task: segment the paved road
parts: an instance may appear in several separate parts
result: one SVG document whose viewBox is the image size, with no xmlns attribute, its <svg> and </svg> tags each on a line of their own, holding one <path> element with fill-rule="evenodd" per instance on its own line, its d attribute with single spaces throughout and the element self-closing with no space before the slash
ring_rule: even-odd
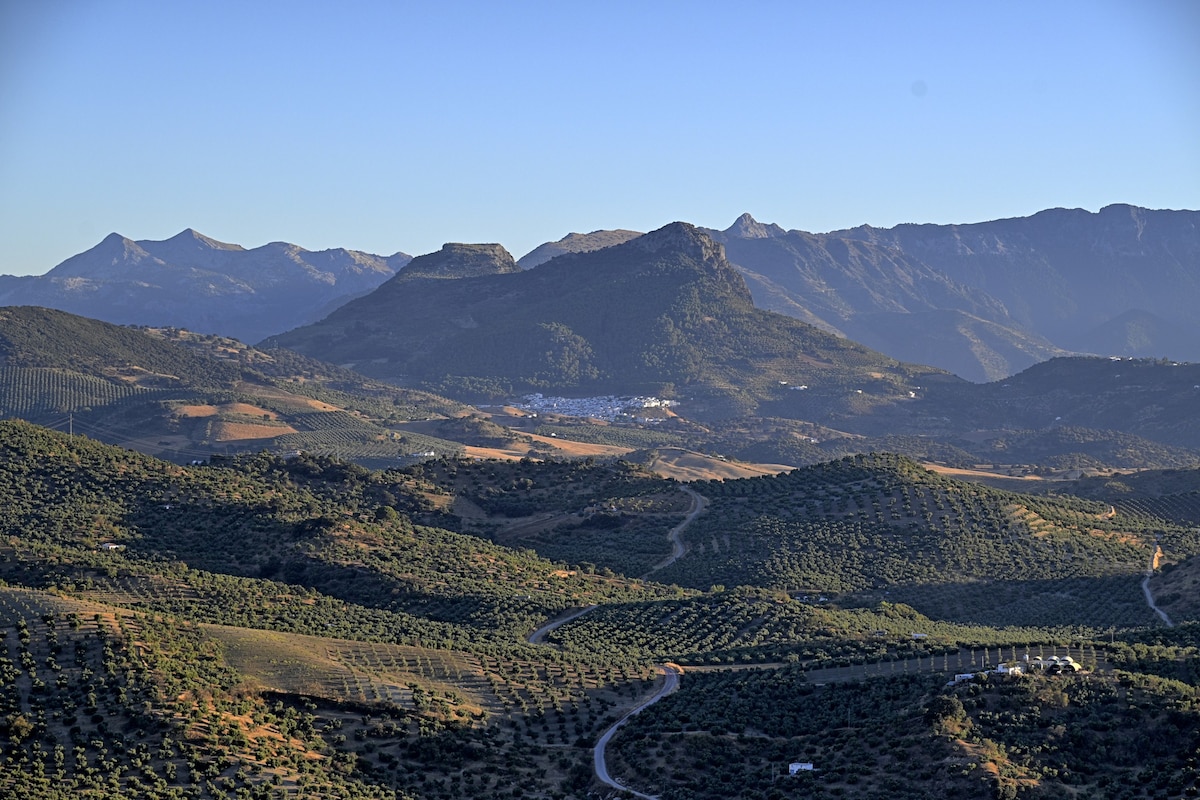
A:
<svg viewBox="0 0 1200 800">
<path fill-rule="evenodd" d="M 678 688 L 681 669 L 675 665 L 667 664 L 658 668 L 664 679 L 663 684 L 655 694 L 630 711 L 605 731 L 596 744 L 593 751 L 594 767 L 596 775 L 601 782 L 615 789 L 627 792 L 643 800 L 659 800 L 656 796 L 644 794 L 622 784 L 611 776 L 607 768 L 605 753 L 607 745 L 617 732 L 629 719 L 673 692 Z"/>
<path fill-rule="evenodd" d="M 627 792 L 643 800 L 658 800 L 654 796 L 643 794 L 621 784 L 608 773 L 605 757 L 607 745 L 616 733 L 629 719 L 678 689 L 681 668 L 671 664 L 657 665 L 657 669 L 664 677 L 663 684 L 655 693 L 626 714 L 603 733 L 593 748 L 594 769 L 598 779 L 610 787 Z M 689 495 L 692 503 L 687 516 L 668 533 L 672 546 L 672 553 L 652 568 L 642 579 L 671 565 L 687 552 L 681 538 L 682 533 L 706 507 L 707 499 L 689 487 L 679 486 L 680 490 Z M 528 640 L 530 644 L 541 644 L 554 629 L 592 611 L 596 606 L 592 605 L 546 623 L 529 635 Z"/>
</svg>

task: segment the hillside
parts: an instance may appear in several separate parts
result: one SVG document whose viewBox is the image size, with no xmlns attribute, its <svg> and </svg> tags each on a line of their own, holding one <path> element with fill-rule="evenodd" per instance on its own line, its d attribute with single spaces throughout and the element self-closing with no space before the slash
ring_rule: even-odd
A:
<svg viewBox="0 0 1200 800">
<path fill-rule="evenodd" d="M 773 476 L 691 482 L 683 490 L 632 464 L 589 462 L 432 462 L 407 469 L 451 497 L 428 522 L 476 534 L 510 546 L 528 547 L 545 556 L 575 566 L 654 578 L 694 588 L 757 586 L 767 591 L 764 597 L 834 595 L 842 607 L 871 608 L 882 601 L 907 603 L 932 624 L 1040 627 L 1066 624 L 1100 629 L 1148 624 L 1154 619 L 1137 584 L 1157 544 L 1162 563 L 1175 563 L 1200 553 L 1200 542 L 1190 522 L 1170 513 L 1173 503 L 1148 506 L 1131 501 L 1087 501 L 1063 493 L 1073 484 L 1060 482 L 1052 495 L 997 489 L 932 472 L 901 456 L 874 455 L 845 458 Z M 672 630 L 668 621 L 681 611 L 656 601 L 646 618 L 605 635 L 614 640 L 647 635 L 645 625 L 671 645 L 641 655 L 679 659 L 689 653 L 686 631 Z M 781 621 L 769 601 L 752 615 L 758 622 L 732 625 L 722 647 L 765 647 L 796 610 L 785 604 Z M 615 611 L 602 610 L 567 628 L 602 626 Z M 675 556 L 664 532 L 688 517 Z M 698 493 L 702 510 L 692 519 Z"/>
<path fill-rule="evenodd" d="M 461 446 L 434 436 L 396 429 L 406 420 L 461 414 L 462 405 L 424 392 L 400 389 L 288 351 L 264 352 L 230 339 L 172 329 L 128 328 L 37 307 L 0 308 L 0 416 L 21 418 L 81 432 L 180 462 L 268 447 L 277 451 L 337 452 L 365 460 L 392 460 L 415 451 L 457 452 Z"/>
<path fill-rule="evenodd" d="M 411 260 L 403 252 L 384 257 L 343 249 L 314 252 L 281 241 L 251 249 L 220 242 L 189 229 L 169 239 L 134 241 L 114 233 L 88 251 L 71 257 L 40 277 L 0 276 L 0 305 L 37 305 L 115 323 L 185 328 L 203 333 L 214 333 L 250 342 L 319 318 L 348 300 L 372 290 Z"/>
<path fill-rule="evenodd" d="M 647 590 L 596 576 L 564 576 L 550 563 L 440 529 L 415 526 L 399 515 L 428 508 L 428 487 L 397 473 L 372 473 L 353 465 L 313 456 L 283 460 L 263 454 L 206 467 L 181 467 L 83 439 L 60 435 L 19 422 L 2 422 L 3 537 L 11 537 L 4 572 L 27 583 L 90 586 L 111 602 L 124 595 L 124 604 L 189 611 L 212 622 L 270 628 L 269 616 L 250 624 L 245 609 L 204 602 L 231 593 L 252 591 L 251 579 L 280 579 L 309 588 L 317 617 L 342 604 L 349 616 L 335 628 L 357 639 L 392 619 L 388 641 L 427 642 L 450 636 L 460 644 L 516 641 L 541 620 L 568 607 L 609 595 L 637 595 Z M 98 551 L 104 542 L 122 545 L 117 574 L 105 574 Z M 164 580 L 188 590 L 170 600 L 153 597 L 153 586 Z M 63 554 L 52 562 L 41 560 L 51 551 Z M 163 560 L 187 564 L 187 568 L 164 566 Z"/>
<path fill-rule="evenodd" d="M 1195 267 L 1200 261 L 1200 212 L 1153 210 L 1114 204 L 1094 214 L 1081 210 L 1051 209 L 1028 217 L 959 225 L 911 224 L 884 230 L 868 226 L 821 234 L 790 231 L 743 216 L 727 230 L 709 232 L 726 246 L 729 259 L 744 273 L 757 304 L 843 334 L 901 360 L 932 364 L 974 381 L 1000 380 L 1045 359 L 1073 352 L 1200 361 L 1200 335 L 1190 311 L 1200 296 Z"/>
<path fill-rule="evenodd" d="M 230 339 L 173 329 L 130 329 L 41 308 L 0 308 L 0 414 L 78 431 L 179 462 L 264 449 L 337 455 L 373 466 L 394 465 L 439 454 L 466 453 L 482 458 L 624 457 L 685 478 L 772 472 L 863 452 L 890 451 L 959 468 L 988 464 L 1001 475 L 1059 477 L 1085 470 L 1185 467 L 1200 461 L 1191 410 L 1193 368 L 1148 362 L 1054 361 L 1000 384 L 979 386 L 952 380 L 912 389 L 913 396 L 896 397 L 897 384 L 874 372 L 862 389 L 839 387 L 834 364 L 824 371 L 830 383 L 802 388 L 757 379 L 767 398 L 755 408 L 745 392 L 725 398 L 731 413 L 753 409 L 773 417 L 735 416 L 702 422 L 677 414 L 712 408 L 701 401 L 598 420 L 587 416 L 591 401 L 563 400 L 560 410 L 583 416 L 500 407 L 478 410 L 420 390 L 406 389 L 280 348 L 260 350 Z M 693 451 L 691 466 L 663 455 L 666 447 Z M 473 279 L 413 276 L 405 281 L 452 284 Z M 495 252 L 477 251 L 493 269 Z M 1051 409 L 1061 420 L 1045 420 Z"/>
<path fill-rule="evenodd" d="M 525 272 L 442 280 L 397 276 L 368 296 L 347 304 L 319 323 L 272 338 L 263 344 L 288 348 L 335 363 L 350 364 L 370 375 L 422 385 L 453 396 L 505 398 L 531 391 L 582 394 L 673 394 L 685 399 L 685 414 L 695 417 L 720 417 L 752 413 L 759 404 L 780 397 L 790 385 L 807 385 L 813 408 L 846 406 L 847 396 L 860 387 L 877 403 L 888 404 L 906 396 L 913 380 L 950 380 L 949 376 L 898 362 L 784 316 L 755 309 L 743 280 L 725 259 L 722 248 L 693 227 L 679 222 L 619 245 L 592 252 L 567 254 Z"/>
<path fill-rule="evenodd" d="M 329 458 L 255 455 L 184 467 L 17 421 L 0 422 L 0 794 L 43 799 L 346 797 L 421 800 L 500 796 L 574 800 L 606 795 L 593 770 L 600 759 L 627 784 L 663 797 L 762 799 L 787 789 L 818 797 L 885 796 L 903 799 L 1035 785 L 1107 798 L 1156 797 L 1159 785 L 1182 791 L 1194 781 L 1173 737 L 1197 727 L 1195 627 L 1146 628 L 1113 582 L 1091 596 L 1088 616 L 1060 597 L 1075 590 L 1068 575 L 1124 578 L 1124 554 L 1156 530 L 1171 560 L 1191 551 L 1191 534 L 1145 516 L 1136 530 L 1095 502 L 1024 498 L 935 478 L 900 458 L 858 458 L 776 477 L 678 486 L 625 463 L 445 460 L 377 473 Z M 707 569 L 729 555 L 722 537 L 757 539 L 766 513 L 788 524 L 875 531 L 867 549 L 849 535 L 837 551 L 868 566 L 847 579 L 911 568 L 954 574 L 1045 573 L 1051 584 L 1035 592 L 1021 574 L 990 580 L 986 591 L 1026 597 L 1010 620 L 1038 607 L 1047 626 L 1001 627 L 928 615 L 900 601 L 849 594 L 830 599 L 749 586 L 704 591 L 623 577 L 603 565 L 619 554 L 659 579 L 682 564 Z M 1085 666 L 1082 675 L 988 676 L 946 687 L 948 674 L 1068 652 Z M 679 689 L 610 735 L 618 720 L 667 685 L 659 671 L 679 676 Z M 746 553 L 721 567 L 777 580 L 779 569 Z M 675 564 L 658 559 L 670 536 L 682 535 L 689 549 Z M 797 780 L 785 770 L 799 756 L 820 766 Z M 571 548 L 573 563 L 548 561 L 534 550 Z M 957 566 L 923 546 L 941 535 Z M 1039 723 L 1044 718 L 1082 731 L 1068 738 Z M 789 560 L 797 542 L 777 536 L 778 557 Z M 1104 614 L 1114 627 L 1089 640 Z M 1026 559 L 1037 552 L 1047 562 L 1038 573 Z M 441 527 L 437 522 L 487 535 L 492 541 Z M 670 656 L 686 667 L 653 666 Z M 895 774 L 902 762 L 928 766 Z M 1146 740 L 1132 749 L 1125 730 Z"/>
<path fill-rule="evenodd" d="M 906 603 L 931 618 L 991 625 L 1048 625 L 1051 619 L 1073 619 L 1077 625 L 1147 624 L 1152 620 L 1137 584 L 1157 541 L 1171 563 L 1200 552 L 1200 540 L 1192 529 L 1146 514 L 1111 513 L 1109 505 L 1062 496 L 1038 498 L 942 477 L 895 456 L 856 456 L 775 476 L 697 485 L 697 490 L 711 501 L 705 513 L 684 535 L 688 553 L 655 577 L 695 587 L 751 585 L 792 592 L 857 595 L 872 603 L 884 598 Z M 1097 606 L 1088 600 L 1102 593 L 1111 602 Z"/>
<path fill-rule="evenodd" d="M 493 784 L 530 787 L 526 769 L 516 763 L 533 705 L 550 728 L 528 733 L 533 746 L 567 745 L 581 736 L 596 736 L 612 707 L 620 707 L 648 673 L 643 665 L 602 655 L 569 658 L 523 643 L 531 628 L 569 606 L 663 594 L 662 590 L 600 575 L 570 574 L 534 556 L 450 532 L 411 524 L 402 512 L 419 507 L 428 489 L 399 474 L 373 473 L 332 460 L 251 458 L 217 467 L 182 467 L 16 422 L 0 424 L 0 631 L 0 728 L 7 742 L 0 752 L 0 794 L 60 797 L 45 779 L 52 774 L 66 795 L 87 790 L 94 797 L 155 796 L 216 798 L 238 789 L 268 798 L 274 786 L 296 795 L 338 790 L 362 797 L 452 797 L 464 767 L 485 768 Z M 543 797 L 572 776 L 570 766 L 537 757 L 533 796 Z M 72 752 L 72 760 L 56 765 L 48 756 L 56 750 Z M 44 759 L 45 772 L 24 766 Z M 386 743 L 388 760 L 375 752 Z"/>
<path fill-rule="evenodd" d="M 1200 420 L 1193 411 L 1200 391 L 1200 364 L 1186 364 L 1157 359 L 1081 358 L 1056 358 L 1028 369 L 1008 379 L 984 385 L 940 384 L 926 394 L 923 401 L 910 407 L 914 413 L 932 416 L 950 416 L 958 430 L 1019 429 L 1051 431 L 1062 428 L 1084 428 L 1099 431 L 1118 431 L 1169 446 L 1195 449 L 1200 447 Z"/>
</svg>

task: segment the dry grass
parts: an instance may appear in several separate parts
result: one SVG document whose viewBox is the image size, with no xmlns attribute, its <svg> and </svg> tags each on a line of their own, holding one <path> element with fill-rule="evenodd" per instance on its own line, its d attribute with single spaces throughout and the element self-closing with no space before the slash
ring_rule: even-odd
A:
<svg viewBox="0 0 1200 800">
<path fill-rule="evenodd" d="M 292 412 L 327 411 L 334 411 L 343 410 L 336 406 L 280 389 L 242 382 L 235 387 L 237 391 L 256 397 L 269 399 L 273 406 L 283 408 Z"/>
<path fill-rule="evenodd" d="M 213 405 L 202 404 L 180 406 L 174 410 L 174 414 L 179 417 L 192 418 L 200 418 L 214 416 L 218 415 L 218 407 Z"/>
<path fill-rule="evenodd" d="M 228 404 L 222 406 L 222 411 L 229 413 L 242 414 L 264 417 L 271 420 L 277 420 L 280 416 L 275 412 L 246 403 L 235 402 Z"/>
<path fill-rule="evenodd" d="M 473 656 L 456 652 L 380 643 L 368 643 L 296 634 L 206 624 L 201 627 L 224 644 L 226 661 L 244 677 L 266 688 L 288 693 L 311 695 L 337 701 L 382 702 L 412 709 L 413 685 L 442 696 L 450 692 L 460 699 L 455 708 L 476 715 L 486 706 L 495 711 L 500 703 L 487 692 L 481 668 Z"/>
<path fill-rule="evenodd" d="M 607 457 L 619 457 L 632 452 L 630 448 L 579 442 L 566 439 L 529 434 L 521 434 L 536 442 L 553 449 L 552 456 L 560 458 Z M 529 446 L 524 442 L 513 442 L 511 446 L 502 448 L 467 446 L 463 450 L 468 457 L 486 459 L 517 460 L 531 456 Z M 543 451 L 534 457 L 540 458 L 548 454 Z"/>
<path fill-rule="evenodd" d="M 673 448 L 659 448 L 657 457 L 645 466 L 660 476 L 684 482 L 699 480 L 725 480 L 772 475 L 790 471 L 795 468 L 787 465 L 763 464 L 727 461 L 691 451 Z"/>
<path fill-rule="evenodd" d="M 271 425 L 220 420 L 213 423 L 212 430 L 213 441 L 222 442 L 267 439 L 298 432 L 292 426 L 284 424 Z"/>
<path fill-rule="evenodd" d="M 975 469 L 955 468 L 925 461 L 922 466 L 933 472 L 959 479 L 984 484 L 996 488 L 1020 490 L 1029 490 L 1029 484 L 1044 481 L 1042 477 L 1034 475 L 1020 476 L 1011 476 L 998 471 L 992 471 L 981 469 Z"/>
</svg>

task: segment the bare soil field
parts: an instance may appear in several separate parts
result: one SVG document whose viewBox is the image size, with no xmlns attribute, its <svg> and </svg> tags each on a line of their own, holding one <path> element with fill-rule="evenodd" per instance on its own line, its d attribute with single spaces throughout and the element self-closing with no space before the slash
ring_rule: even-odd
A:
<svg viewBox="0 0 1200 800">
<path fill-rule="evenodd" d="M 794 468 L 786 465 L 733 462 L 678 448 L 659 448 L 657 457 L 645 466 L 659 475 L 684 482 L 698 480 L 723 480 L 772 475 L 790 471 Z"/>
</svg>

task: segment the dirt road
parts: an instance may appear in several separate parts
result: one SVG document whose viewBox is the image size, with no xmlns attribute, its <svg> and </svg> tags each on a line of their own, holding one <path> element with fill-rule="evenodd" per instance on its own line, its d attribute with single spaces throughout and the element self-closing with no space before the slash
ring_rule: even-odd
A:
<svg viewBox="0 0 1200 800">
<path fill-rule="evenodd" d="M 1155 602 L 1150 587 L 1150 581 L 1154 573 L 1161 555 L 1161 550 L 1156 541 L 1155 550 L 1151 556 L 1141 585 L 1147 604 L 1160 618 L 1167 627 L 1174 627 L 1174 623 L 1167 614 Z"/>
<path fill-rule="evenodd" d="M 654 573 L 668 567 L 674 563 L 687 552 L 681 538 L 682 533 L 706 507 L 707 501 L 704 497 L 689 487 L 680 485 L 679 489 L 690 496 L 692 504 L 686 517 L 668 533 L 668 537 L 672 544 L 672 553 L 643 576 L 642 579 L 646 579 Z"/>
</svg>

